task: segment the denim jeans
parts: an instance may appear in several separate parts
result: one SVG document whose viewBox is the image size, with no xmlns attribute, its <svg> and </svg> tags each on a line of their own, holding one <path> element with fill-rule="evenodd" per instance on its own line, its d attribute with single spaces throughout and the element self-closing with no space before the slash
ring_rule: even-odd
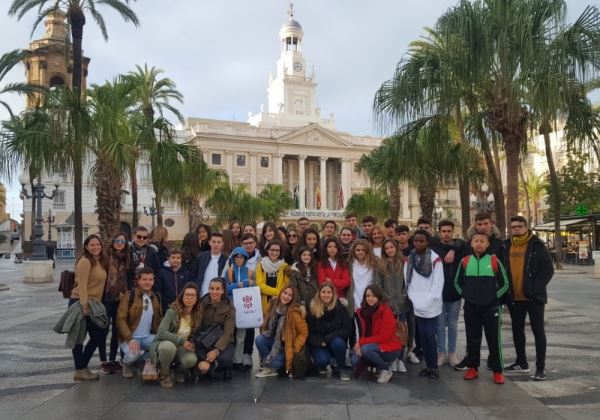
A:
<svg viewBox="0 0 600 420">
<path fill-rule="evenodd" d="M 119 342 L 119 349 L 124 353 L 123 360 L 124 364 L 130 365 L 141 359 L 142 360 L 147 360 L 149 357 L 149 353 L 150 347 L 154 339 L 155 335 L 151 334 L 143 338 L 136 339 L 140 346 L 140 350 L 139 354 L 135 355 L 129 353 L 129 348 L 127 342 Z"/>
<path fill-rule="evenodd" d="M 427 367 L 431 369 L 438 369 L 437 360 L 437 348 L 436 337 L 437 317 L 431 318 L 423 318 L 415 315 L 417 328 L 420 339 L 420 343 L 423 348 L 426 361 Z"/>
<path fill-rule="evenodd" d="M 461 299 L 453 302 L 443 302 L 442 312 L 438 317 L 436 339 L 437 337 L 437 345 L 438 353 L 456 353 L 457 326 L 461 305 Z M 447 328 L 447 337 L 448 339 L 446 348 L 446 326 Z"/>
<path fill-rule="evenodd" d="M 336 365 L 338 369 L 343 369 L 345 365 L 345 358 L 347 346 L 346 341 L 340 337 L 336 337 L 325 347 L 311 347 L 310 350 L 314 365 L 318 368 L 322 368 L 330 365 L 332 357 L 336 360 Z"/>
<path fill-rule="evenodd" d="M 399 358 L 402 353 L 400 350 L 388 352 L 382 352 L 378 344 L 372 343 L 370 344 L 366 344 L 360 347 L 362 357 L 367 363 L 375 366 L 378 371 L 383 370 L 390 370 L 390 363 Z M 357 366 L 361 358 L 353 352 L 351 359 L 353 366 Z"/>
<path fill-rule="evenodd" d="M 262 334 L 257 336 L 255 342 L 260 356 L 261 364 L 264 359 L 271 351 L 274 344 L 274 338 L 266 336 Z M 284 343 L 282 343 L 279 353 L 275 356 L 269 365 L 264 366 L 270 368 L 277 370 L 282 369 L 285 365 L 285 350 Z"/>
</svg>

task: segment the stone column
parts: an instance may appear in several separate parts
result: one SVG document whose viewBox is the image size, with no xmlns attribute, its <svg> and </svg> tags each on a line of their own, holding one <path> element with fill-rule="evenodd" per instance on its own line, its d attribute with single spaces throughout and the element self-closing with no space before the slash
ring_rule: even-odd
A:
<svg viewBox="0 0 600 420">
<path fill-rule="evenodd" d="M 316 208 L 314 198 L 315 200 L 314 187 L 314 180 L 315 166 L 313 162 L 308 162 L 308 175 L 307 202 L 306 204 L 307 208 L 312 209 Z"/>
<path fill-rule="evenodd" d="M 327 159 L 329 158 L 321 156 L 320 159 L 320 182 L 321 204 L 321 210 L 325 210 L 328 208 L 327 203 Z"/>
<path fill-rule="evenodd" d="M 287 159 L 288 167 L 288 188 L 289 192 L 293 194 L 294 188 L 294 167 L 293 160 L 289 158 Z"/>
<path fill-rule="evenodd" d="M 257 192 L 257 154 L 251 151 L 250 156 L 249 164 L 250 166 L 250 185 L 251 193 L 254 197 L 255 196 Z"/>
<path fill-rule="evenodd" d="M 341 169 L 341 183 L 343 195 L 343 204 L 344 209 L 351 195 L 351 183 L 352 177 L 351 158 L 342 158 Z"/>
<path fill-rule="evenodd" d="M 410 209 L 410 191 L 408 183 L 405 182 L 401 184 L 401 197 L 402 217 L 405 219 L 409 219 L 411 218 Z"/>
<path fill-rule="evenodd" d="M 225 156 L 225 169 L 228 175 L 229 179 L 229 184 L 231 188 L 233 185 L 233 153 L 230 151 L 226 151 L 224 152 Z"/>
<path fill-rule="evenodd" d="M 305 196 L 306 191 L 305 166 L 306 155 L 298 155 L 299 171 L 299 192 L 298 190 L 299 198 L 299 209 L 306 209 L 306 194 Z"/>
<path fill-rule="evenodd" d="M 274 154 L 273 155 L 273 163 L 272 161 L 273 169 L 273 183 L 276 184 L 283 184 L 283 160 L 284 154 L 280 153 L 276 153 Z"/>
</svg>

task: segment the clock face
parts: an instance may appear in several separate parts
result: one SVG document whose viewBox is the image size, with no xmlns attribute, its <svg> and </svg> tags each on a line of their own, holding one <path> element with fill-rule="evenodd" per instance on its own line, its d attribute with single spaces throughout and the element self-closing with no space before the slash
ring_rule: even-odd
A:
<svg viewBox="0 0 600 420">
<path fill-rule="evenodd" d="M 302 70 L 302 66 L 301 62 L 295 62 L 293 67 L 295 71 L 297 71 L 298 72 Z"/>
</svg>

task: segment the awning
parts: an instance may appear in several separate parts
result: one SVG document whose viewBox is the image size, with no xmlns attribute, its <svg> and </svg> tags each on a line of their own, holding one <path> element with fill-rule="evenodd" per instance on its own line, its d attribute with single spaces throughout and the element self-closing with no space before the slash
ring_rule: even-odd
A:
<svg viewBox="0 0 600 420">
<path fill-rule="evenodd" d="M 587 219 L 579 219 L 561 220 L 560 222 L 560 226 L 561 230 L 565 230 L 568 226 L 579 224 L 583 222 L 587 222 L 590 220 L 586 218 Z M 553 231 L 554 229 L 554 221 L 551 221 L 534 227 L 534 230 L 543 231 Z"/>
</svg>

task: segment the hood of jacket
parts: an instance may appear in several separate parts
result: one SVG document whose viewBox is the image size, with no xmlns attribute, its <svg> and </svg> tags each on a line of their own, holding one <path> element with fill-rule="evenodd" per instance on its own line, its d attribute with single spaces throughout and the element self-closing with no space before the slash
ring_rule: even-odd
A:
<svg viewBox="0 0 600 420">
<path fill-rule="evenodd" d="M 496 225 L 492 225 L 492 237 L 500 239 L 501 237 L 500 232 Z M 470 226 L 467 231 L 467 240 L 470 241 L 474 233 L 476 233 L 476 230 L 474 226 Z"/>
<path fill-rule="evenodd" d="M 239 255 L 243 256 L 245 261 L 248 261 L 249 257 L 248 253 L 246 251 L 243 247 L 236 247 L 231 253 L 228 261 L 230 266 L 234 266 L 234 260 L 235 256 Z"/>
</svg>

